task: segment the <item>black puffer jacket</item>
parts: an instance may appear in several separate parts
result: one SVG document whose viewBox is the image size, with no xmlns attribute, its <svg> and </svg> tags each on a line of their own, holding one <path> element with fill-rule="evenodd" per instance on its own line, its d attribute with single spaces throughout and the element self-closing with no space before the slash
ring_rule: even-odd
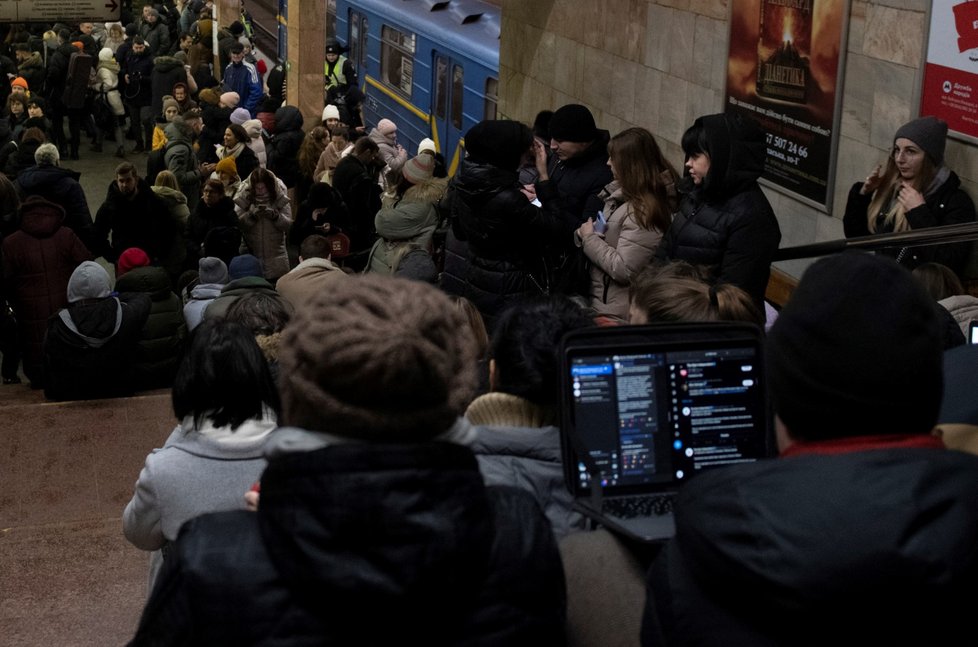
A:
<svg viewBox="0 0 978 647">
<path fill-rule="evenodd" d="M 735 115 L 720 115 L 701 116 L 694 124 L 703 126 L 712 151 L 708 173 L 701 186 L 693 186 L 686 171 L 687 191 L 683 196 L 680 209 L 659 245 L 656 255 L 659 259 L 680 260 L 712 267 L 716 282 L 732 284 L 746 290 L 762 313 L 764 296 L 770 273 L 770 266 L 781 239 L 779 224 L 769 203 L 756 181 L 763 171 L 765 152 L 762 133 L 756 126 Z"/>
<path fill-rule="evenodd" d="M 961 180 L 952 170 L 946 181 L 925 197 L 925 204 L 906 212 L 906 219 L 912 230 L 931 227 L 974 222 L 976 218 L 974 202 L 961 187 Z M 932 262 L 943 264 L 962 277 L 970 253 L 974 245 L 972 242 L 957 243 L 906 248 L 902 247 L 883 249 L 880 253 L 896 259 L 903 265 L 912 269 L 923 263 Z M 858 181 L 850 190 L 843 220 L 846 238 L 870 235 L 868 217 L 868 209 L 874 194 L 864 195 L 860 193 L 863 183 Z"/>
<path fill-rule="evenodd" d="M 64 209 L 65 215 L 63 225 L 72 229 L 90 251 L 95 252 L 99 249 L 87 200 L 83 189 L 78 180 L 80 174 L 71 170 L 48 164 L 31 166 L 23 171 L 17 176 L 15 184 L 18 188 L 22 198 L 38 195 L 56 203 Z"/>
<path fill-rule="evenodd" d="M 610 139 L 608 131 L 600 130 L 598 138 L 578 156 L 564 161 L 552 156 L 548 165 L 549 180 L 556 185 L 560 198 L 562 211 L 576 219 L 577 226 L 593 216 L 603 207 L 603 201 L 597 196 L 614 178 L 608 165 L 608 144 Z"/>
<path fill-rule="evenodd" d="M 642 645 L 848 645 L 961 645 L 973 642 L 972 608 L 978 588 L 978 457 L 940 448 L 872 449 L 848 454 L 798 456 L 727 468 L 700 475 L 683 487 L 676 504 L 677 535 L 651 567 Z"/>
<path fill-rule="evenodd" d="M 562 568 L 550 528 L 531 495 L 513 488 L 485 487 L 471 450 L 454 444 L 433 442 L 413 445 L 338 444 L 324 449 L 272 458 L 262 477 L 261 504 L 257 513 L 239 511 L 207 515 L 186 523 L 171 550 L 132 645 L 381 645 L 404 644 L 459 645 L 563 645 L 565 599 Z"/>
</svg>

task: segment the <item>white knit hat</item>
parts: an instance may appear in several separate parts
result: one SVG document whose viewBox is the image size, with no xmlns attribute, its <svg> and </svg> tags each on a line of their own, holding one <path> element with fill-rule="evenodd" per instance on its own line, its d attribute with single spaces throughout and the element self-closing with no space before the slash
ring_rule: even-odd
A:
<svg viewBox="0 0 978 647">
<path fill-rule="evenodd" d="M 428 151 L 432 153 L 436 153 L 437 152 L 435 144 L 433 140 L 429 138 L 424 138 L 420 143 L 418 147 L 418 154 L 419 154 L 425 151 Z"/>
<path fill-rule="evenodd" d="M 326 121 L 328 119 L 340 119 L 340 114 L 338 108 L 334 105 L 330 104 L 326 105 L 322 113 L 322 121 Z"/>
</svg>

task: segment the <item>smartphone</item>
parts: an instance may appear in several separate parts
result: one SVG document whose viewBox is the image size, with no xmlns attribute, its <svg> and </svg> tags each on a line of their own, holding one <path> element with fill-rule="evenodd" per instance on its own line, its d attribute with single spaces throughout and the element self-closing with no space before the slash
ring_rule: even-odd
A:
<svg viewBox="0 0 978 647">
<path fill-rule="evenodd" d="M 969 326 L 969 344 L 978 344 L 978 321 L 972 320 Z"/>
</svg>

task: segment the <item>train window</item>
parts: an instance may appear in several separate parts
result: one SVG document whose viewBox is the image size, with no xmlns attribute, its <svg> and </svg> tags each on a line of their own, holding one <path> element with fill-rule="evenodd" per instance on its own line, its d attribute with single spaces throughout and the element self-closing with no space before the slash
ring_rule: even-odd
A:
<svg viewBox="0 0 978 647">
<path fill-rule="evenodd" d="M 350 46 L 350 59 L 356 68 L 360 59 L 361 43 L 360 31 L 361 25 L 361 17 L 359 13 L 351 11 L 349 21 L 349 38 L 348 42 Z"/>
<path fill-rule="evenodd" d="M 453 68 L 452 103 L 452 122 L 455 129 L 462 129 L 463 103 L 463 93 L 464 89 L 463 76 L 463 68 L 456 64 Z"/>
<path fill-rule="evenodd" d="M 486 79 L 485 92 L 485 102 L 484 119 L 489 120 L 495 120 L 497 115 L 498 91 L 498 79 L 490 77 Z"/>
<path fill-rule="evenodd" d="M 435 85 L 434 108 L 435 114 L 438 119 L 444 119 L 446 114 L 448 75 L 448 60 L 442 56 L 437 56 L 435 62 Z"/>
<path fill-rule="evenodd" d="M 336 23 L 337 19 L 336 8 L 336 0 L 327 0 L 326 5 L 326 38 L 331 38 L 336 36 Z"/>
<path fill-rule="evenodd" d="M 359 52 L 360 52 L 358 68 L 360 70 L 366 70 L 367 62 L 367 56 L 368 26 L 368 20 L 365 16 L 361 17 L 360 30 L 360 37 Z"/>
<path fill-rule="evenodd" d="M 415 51 L 415 35 L 405 33 L 384 24 L 382 28 L 382 49 L 381 76 L 385 83 L 409 97 L 411 96 L 413 73 L 413 59 Z"/>
</svg>

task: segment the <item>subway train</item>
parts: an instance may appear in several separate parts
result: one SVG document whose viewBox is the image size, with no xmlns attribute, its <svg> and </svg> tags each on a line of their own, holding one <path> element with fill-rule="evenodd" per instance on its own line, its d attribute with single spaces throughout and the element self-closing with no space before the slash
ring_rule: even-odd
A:
<svg viewBox="0 0 978 647">
<path fill-rule="evenodd" d="M 496 118 L 499 77 L 498 73 L 500 22 L 500 8 L 478 0 L 327 0 L 327 34 L 334 36 L 348 48 L 346 55 L 355 65 L 365 97 L 364 118 L 369 127 L 388 117 L 398 125 L 398 140 L 411 154 L 423 138 L 431 138 L 446 160 L 451 175 L 462 159 L 463 134 L 480 120 Z M 287 58 L 287 0 L 279 0 L 278 51 L 280 60 Z"/>
</svg>

